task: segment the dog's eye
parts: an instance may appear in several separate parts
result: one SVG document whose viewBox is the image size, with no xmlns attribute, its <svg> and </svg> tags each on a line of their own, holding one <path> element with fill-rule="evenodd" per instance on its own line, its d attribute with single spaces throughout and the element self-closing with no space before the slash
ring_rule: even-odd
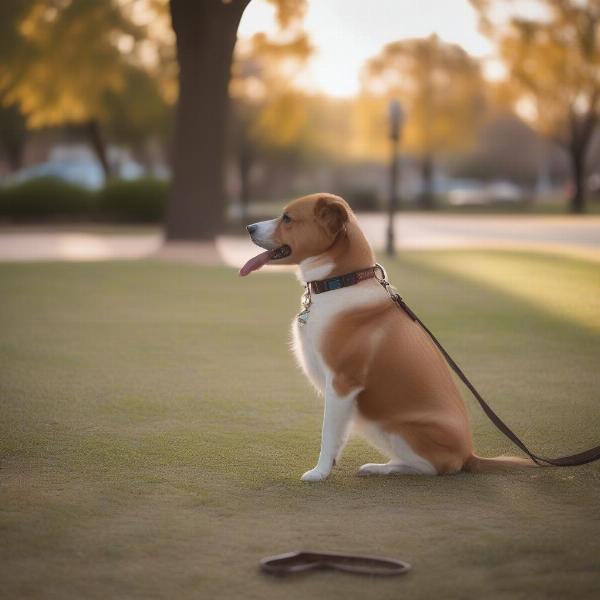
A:
<svg viewBox="0 0 600 600">
<path fill-rule="evenodd" d="M 288 224 L 292 222 L 292 220 L 290 216 L 286 213 L 285 212 L 282 216 L 282 219 L 283 223 Z"/>
</svg>

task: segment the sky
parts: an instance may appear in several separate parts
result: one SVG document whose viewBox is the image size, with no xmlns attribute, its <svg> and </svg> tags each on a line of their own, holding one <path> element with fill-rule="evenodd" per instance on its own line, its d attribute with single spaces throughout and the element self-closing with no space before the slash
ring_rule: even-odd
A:
<svg viewBox="0 0 600 600">
<path fill-rule="evenodd" d="M 309 0 L 307 12 L 304 19 L 304 27 L 316 49 L 305 74 L 300 79 L 301 86 L 312 91 L 339 97 L 353 96 L 358 92 L 360 71 L 365 62 L 380 51 L 385 44 L 405 38 L 422 37 L 435 33 L 444 41 L 459 44 L 469 53 L 485 60 L 484 71 L 488 77 L 498 76 L 501 72 L 498 63 L 492 59 L 493 49 L 489 41 L 478 31 L 476 15 L 467 0 Z M 274 8 L 264 0 L 253 0 L 244 13 L 239 30 L 240 39 L 247 38 L 260 31 L 274 33 L 276 29 Z"/>
</svg>

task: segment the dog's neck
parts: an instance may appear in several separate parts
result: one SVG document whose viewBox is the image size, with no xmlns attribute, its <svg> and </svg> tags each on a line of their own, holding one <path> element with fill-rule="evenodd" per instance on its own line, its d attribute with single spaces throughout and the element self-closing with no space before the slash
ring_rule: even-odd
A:
<svg viewBox="0 0 600 600">
<path fill-rule="evenodd" d="M 339 234 L 330 248 L 322 254 L 308 258 L 299 263 L 299 279 L 304 283 L 339 276 L 367 268 L 375 264 L 375 257 L 371 247 L 355 219 L 351 218 L 346 225 L 345 230 Z"/>
</svg>

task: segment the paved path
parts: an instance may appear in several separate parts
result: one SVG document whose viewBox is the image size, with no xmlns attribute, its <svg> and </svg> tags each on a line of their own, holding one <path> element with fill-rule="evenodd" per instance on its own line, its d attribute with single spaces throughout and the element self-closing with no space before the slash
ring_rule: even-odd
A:
<svg viewBox="0 0 600 600">
<path fill-rule="evenodd" d="M 398 215 L 395 231 L 398 248 L 426 248 L 499 247 L 537 249 L 543 251 L 555 251 L 600 260 L 600 216 L 575 217 L 565 216 L 511 216 L 435 215 L 409 213 Z M 207 245 L 175 246 L 166 251 L 161 249 L 163 238 L 159 231 L 150 229 L 140 232 L 116 233 L 117 229 L 108 232 L 97 228 L 75 227 L 53 229 L 29 227 L 21 229 L 14 227 L 0 229 L 0 261 L 136 259 L 158 255 L 167 258 L 195 260 L 207 263 L 219 263 L 219 255 Z M 245 237 L 223 236 L 217 240 L 217 248 L 223 262 L 238 267 L 257 250 Z M 385 219 L 382 215 L 365 214 L 360 216 L 361 224 L 375 248 L 383 248 L 385 240 Z"/>
</svg>

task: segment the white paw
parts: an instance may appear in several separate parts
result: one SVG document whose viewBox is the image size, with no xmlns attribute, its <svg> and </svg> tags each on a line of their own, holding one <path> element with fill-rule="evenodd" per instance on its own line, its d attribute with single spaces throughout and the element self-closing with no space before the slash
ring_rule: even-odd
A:
<svg viewBox="0 0 600 600">
<path fill-rule="evenodd" d="M 368 463 L 361 466 L 358 470 L 357 475 L 360 476 L 365 476 L 386 474 L 390 472 L 388 466 L 389 465 L 381 464 Z"/>
<path fill-rule="evenodd" d="M 329 473 L 324 473 L 320 471 L 316 468 L 314 468 L 302 474 L 301 480 L 307 482 L 315 482 L 322 481 L 326 479 Z"/>
</svg>

